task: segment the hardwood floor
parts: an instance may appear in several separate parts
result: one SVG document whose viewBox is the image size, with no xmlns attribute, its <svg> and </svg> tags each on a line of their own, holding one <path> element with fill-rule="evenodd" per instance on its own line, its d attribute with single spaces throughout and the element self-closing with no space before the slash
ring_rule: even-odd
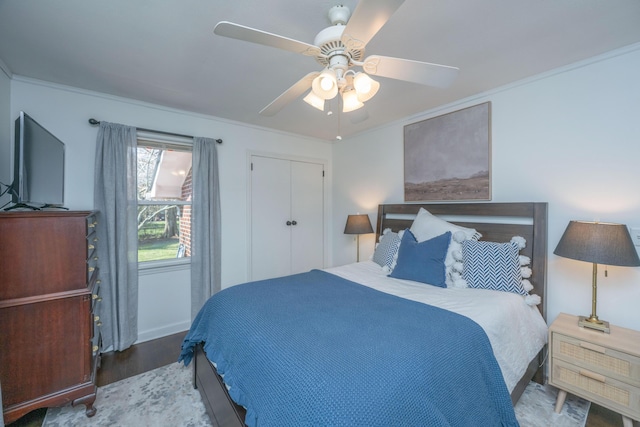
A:
<svg viewBox="0 0 640 427">
<path fill-rule="evenodd" d="M 98 371 L 97 380 L 97 385 L 100 387 L 129 377 L 134 376 L 171 363 L 177 362 L 180 352 L 181 345 L 187 331 L 180 333 L 135 345 L 124 351 L 107 353 L 102 355 L 101 367 Z"/>
<path fill-rule="evenodd" d="M 185 332 L 138 344 L 124 351 L 107 353 L 103 354 L 101 367 L 98 372 L 97 381 L 97 386 L 103 386 L 177 361 L 180 350 L 180 346 L 186 333 Z M 618 427 L 623 425 L 620 415 L 592 403 L 585 427 Z M 9 426 L 13 427 L 41 427 L 46 413 L 46 409 L 40 409 L 31 412 Z M 636 422 L 636 426 L 640 425 Z"/>
<path fill-rule="evenodd" d="M 592 404 L 589 413 L 585 427 L 622 427 L 623 425 L 622 419 L 621 415 L 610 410 L 602 407 L 598 405 Z M 638 426 L 639 425 L 636 421 L 635 425 Z"/>
<path fill-rule="evenodd" d="M 187 331 L 180 333 L 154 340 L 137 344 L 122 352 L 112 352 L 103 354 L 100 368 L 97 375 L 97 383 L 99 387 L 176 362 L 180 353 L 180 348 Z M 41 427 L 46 413 L 46 407 L 31 412 L 8 426 L 15 427 Z"/>
</svg>

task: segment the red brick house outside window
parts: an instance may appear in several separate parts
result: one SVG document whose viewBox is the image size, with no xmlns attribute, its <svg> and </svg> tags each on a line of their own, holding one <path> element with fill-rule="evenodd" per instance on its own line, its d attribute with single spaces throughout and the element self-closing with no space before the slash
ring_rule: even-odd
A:
<svg viewBox="0 0 640 427">
<path fill-rule="evenodd" d="M 180 220 L 180 237 L 179 241 L 184 249 L 184 256 L 188 257 L 191 256 L 191 215 L 192 205 L 186 205 L 182 207 L 182 212 Z M 192 169 L 190 169 L 186 178 L 182 186 L 182 195 L 181 199 L 187 201 L 192 201 Z"/>
</svg>

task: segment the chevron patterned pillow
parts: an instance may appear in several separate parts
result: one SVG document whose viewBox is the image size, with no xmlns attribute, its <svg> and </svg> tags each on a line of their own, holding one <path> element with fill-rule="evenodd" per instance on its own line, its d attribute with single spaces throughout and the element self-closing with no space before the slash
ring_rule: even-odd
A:
<svg viewBox="0 0 640 427">
<path fill-rule="evenodd" d="M 480 288 L 511 292 L 527 296 L 528 292 L 524 288 L 522 282 L 523 278 L 521 268 L 519 252 L 520 248 L 516 242 L 503 243 L 469 240 L 465 240 L 462 244 L 463 267 L 462 272 L 462 277 L 471 288 Z"/>
<path fill-rule="evenodd" d="M 372 260 L 382 267 L 385 272 L 391 272 L 394 259 L 400 245 L 401 239 L 398 233 L 392 232 L 391 229 L 385 229 L 381 237 L 379 242 L 376 246 L 372 258 Z"/>
</svg>

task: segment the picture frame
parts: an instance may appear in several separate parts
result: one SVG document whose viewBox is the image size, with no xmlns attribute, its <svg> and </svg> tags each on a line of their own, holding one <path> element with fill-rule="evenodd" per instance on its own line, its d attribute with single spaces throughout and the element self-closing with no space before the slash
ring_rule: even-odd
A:
<svg viewBox="0 0 640 427">
<path fill-rule="evenodd" d="M 486 102 L 404 126 L 404 197 L 406 202 L 455 201 L 491 201 L 491 102 Z"/>
</svg>

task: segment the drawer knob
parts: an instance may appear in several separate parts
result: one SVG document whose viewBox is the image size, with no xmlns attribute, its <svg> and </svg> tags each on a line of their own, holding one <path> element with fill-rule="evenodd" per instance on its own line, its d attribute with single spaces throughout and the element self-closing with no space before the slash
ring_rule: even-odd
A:
<svg viewBox="0 0 640 427">
<path fill-rule="evenodd" d="M 99 258 L 97 256 L 92 259 L 95 261 L 97 261 Z"/>
<path fill-rule="evenodd" d="M 98 299 L 99 296 L 96 294 L 92 294 L 92 299 L 94 300 Z"/>
<path fill-rule="evenodd" d="M 95 249 L 95 246 L 91 244 L 89 244 L 88 247 L 88 249 L 92 250 Z"/>
<path fill-rule="evenodd" d="M 95 322 L 99 322 L 100 318 L 97 314 L 95 317 L 94 315 L 94 320 Z"/>
<path fill-rule="evenodd" d="M 92 350 L 95 355 L 98 352 L 99 348 L 97 345 L 93 345 Z"/>
<path fill-rule="evenodd" d="M 95 269 L 95 267 L 89 267 L 88 270 L 89 272 L 93 272 Z"/>
</svg>

